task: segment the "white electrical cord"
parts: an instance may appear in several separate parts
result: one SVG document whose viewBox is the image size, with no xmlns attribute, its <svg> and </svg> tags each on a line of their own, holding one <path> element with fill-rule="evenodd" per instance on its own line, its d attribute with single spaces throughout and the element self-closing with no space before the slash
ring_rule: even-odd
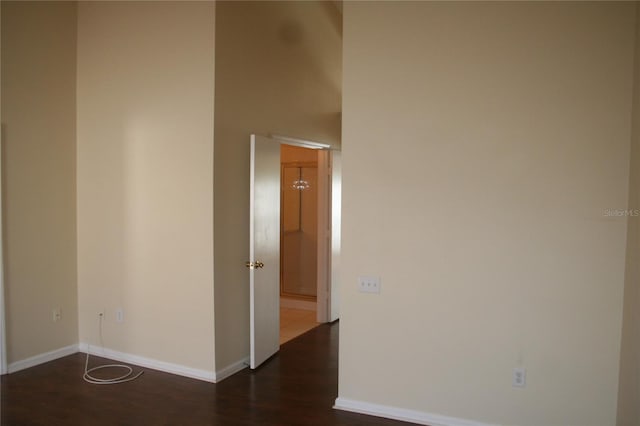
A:
<svg viewBox="0 0 640 426">
<path fill-rule="evenodd" d="M 121 364 L 111 364 L 96 366 L 98 367 L 88 368 L 89 362 L 90 345 L 88 345 L 87 350 L 84 373 L 83 378 L 86 382 L 99 385 L 107 385 L 123 383 L 134 380 L 141 376 L 145 372 L 142 370 L 135 375 L 133 375 L 133 369 L 127 365 Z M 125 369 L 126 373 L 120 376 L 113 378 L 109 378 L 103 379 L 95 377 L 91 375 L 92 372 L 108 368 L 118 368 Z M 104 347 L 102 335 L 102 326 L 103 314 L 99 313 L 99 334 L 101 347 Z"/>
</svg>

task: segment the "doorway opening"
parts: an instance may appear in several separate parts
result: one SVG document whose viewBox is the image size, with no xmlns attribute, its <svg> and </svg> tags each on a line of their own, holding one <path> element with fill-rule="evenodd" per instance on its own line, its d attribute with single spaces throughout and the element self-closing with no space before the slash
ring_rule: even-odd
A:
<svg viewBox="0 0 640 426">
<path fill-rule="evenodd" d="M 282 294 L 281 257 L 281 229 L 293 232 L 303 231 L 314 232 L 306 221 L 314 222 L 300 216 L 304 204 L 311 203 L 308 196 L 295 195 L 283 201 L 292 205 L 291 210 L 298 210 L 298 214 L 289 219 L 286 227 L 281 226 L 284 219 L 281 215 L 282 181 L 283 169 L 288 168 L 286 175 L 291 178 L 292 189 L 300 190 L 312 185 L 314 177 L 312 160 L 308 162 L 298 159 L 294 162 L 306 164 L 283 164 L 281 160 L 282 145 L 310 148 L 317 157 L 315 180 L 317 187 L 317 203 L 316 234 L 317 246 L 315 257 L 316 292 L 315 296 L 316 324 L 338 320 L 339 313 L 338 293 L 340 246 L 340 164 L 340 153 L 326 144 L 278 136 L 268 137 L 252 134 L 250 141 L 250 183 L 249 260 L 245 263 L 249 270 L 250 352 L 250 367 L 254 369 L 278 352 L 280 345 L 280 299 Z M 296 296 L 298 302 L 314 303 L 309 283 L 292 281 L 289 288 L 284 280 L 284 296 Z M 300 256 L 302 236 L 291 238 L 296 256 Z M 285 266 L 285 275 L 304 276 L 302 268 L 294 274 Z M 313 255 L 308 255 L 308 263 L 313 264 Z"/>
<path fill-rule="evenodd" d="M 318 325 L 318 278 L 319 258 L 318 253 L 322 248 L 319 241 L 320 234 L 318 217 L 320 209 L 328 210 L 324 204 L 329 200 L 321 196 L 318 179 L 319 158 L 323 155 L 323 151 L 296 146 L 281 144 L 280 201 L 280 345 L 302 334 Z"/>
</svg>

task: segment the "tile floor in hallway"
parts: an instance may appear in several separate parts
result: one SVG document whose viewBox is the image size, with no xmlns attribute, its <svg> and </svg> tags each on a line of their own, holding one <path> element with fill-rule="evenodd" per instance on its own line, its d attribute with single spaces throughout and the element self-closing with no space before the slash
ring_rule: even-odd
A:
<svg viewBox="0 0 640 426">
<path fill-rule="evenodd" d="M 280 308 L 280 345 L 314 328 L 320 324 L 316 322 L 316 311 L 287 308 Z"/>
</svg>

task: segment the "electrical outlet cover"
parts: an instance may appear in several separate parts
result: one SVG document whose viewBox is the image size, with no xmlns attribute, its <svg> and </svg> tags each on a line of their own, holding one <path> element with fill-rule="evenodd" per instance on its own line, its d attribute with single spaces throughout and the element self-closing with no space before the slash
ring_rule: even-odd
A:
<svg viewBox="0 0 640 426">
<path fill-rule="evenodd" d="M 515 387 L 525 387 L 526 385 L 526 369 L 522 368 L 514 368 L 513 370 L 512 381 L 512 386 Z"/>
<path fill-rule="evenodd" d="M 374 276 L 358 276 L 358 288 L 360 292 L 371 293 L 380 293 L 381 284 L 380 277 Z"/>
</svg>

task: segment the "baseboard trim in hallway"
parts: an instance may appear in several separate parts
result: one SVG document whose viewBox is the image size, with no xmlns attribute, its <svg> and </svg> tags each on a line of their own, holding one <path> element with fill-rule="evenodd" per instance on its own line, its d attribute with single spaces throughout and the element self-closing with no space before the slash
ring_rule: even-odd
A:
<svg viewBox="0 0 640 426">
<path fill-rule="evenodd" d="M 335 402 L 334 408 L 338 410 L 348 411 L 352 412 L 408 422 L 422 425 L 435 426 L 497 426 L 485 423 L 435 414 L 383 405 L 376 404 L 344 398 L 338 397 Z"/>
</svg>

